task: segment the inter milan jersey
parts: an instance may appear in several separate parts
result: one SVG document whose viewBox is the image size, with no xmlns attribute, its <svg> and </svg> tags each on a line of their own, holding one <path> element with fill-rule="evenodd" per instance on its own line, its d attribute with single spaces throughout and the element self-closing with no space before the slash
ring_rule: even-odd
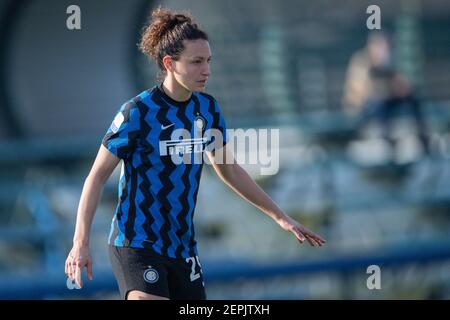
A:
<svg viewBox="0 0 450 320">
<path fill-rule="evenodd" d="M 118 158 L 123 159 L 118 192 L 118 204 L 112 221 L 109 244 L 120 246 L 152 249 L 162 255 L 174 258 L 186 258 L 198 255 L 193 220 L 205 151 L 222 147 L 227 142 L 226 133 L 226 125 L 216 100 L 206 93 L 193 92 L 189 100 L 181 102 L 172 99 L 162 91 L 160 87 L 156 86 L 123 104 L 103 139 L 102 144 Z"/>
</svg>

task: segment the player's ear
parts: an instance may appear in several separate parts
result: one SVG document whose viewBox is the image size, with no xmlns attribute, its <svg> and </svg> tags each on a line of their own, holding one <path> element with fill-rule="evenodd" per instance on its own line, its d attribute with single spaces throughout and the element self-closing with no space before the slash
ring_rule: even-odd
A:
<svg viewBox="0 0 450 320">
<path fill-rule="evenodd" d="M 174 71 L 173 62 L 172 58 L 168 55 L 167 55 L 163 57 L 162 61 L 164 66 L 166 70 L 172 72 Z"/>
</svg>

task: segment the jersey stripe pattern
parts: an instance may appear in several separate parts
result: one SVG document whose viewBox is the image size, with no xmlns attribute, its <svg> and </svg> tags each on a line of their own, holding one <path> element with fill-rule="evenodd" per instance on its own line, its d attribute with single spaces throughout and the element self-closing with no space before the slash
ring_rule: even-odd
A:
<svg viewBox="0 0 450 320">
<path fill-rule="evenodd" d="M 205 149 L 212 150 L 223 147 L 227 142 L 226 125 L 217 102 L 213 97 L 205 93 L 193 92 L 190 99 L 184 102 L 175 101 L 163 92 L 158 85 L 153 88 L 145 91 L 122 105 L 101 143 L 113 154 L 123 160 L 118 188 L 118 204 L 112 221 L 108 244 L 122 247 L 149 248 L 162 255 L 172 258 L 186 258 L 198 255 L 193 220 L 203 163 L 202 158 Z M 173 156 L 186 157 L 191 161 L 173 161 Z M 219 135 L 210 134 L 211 130 Z M 181 129 L 184 134 L 178 136 Z"/>
</svg>

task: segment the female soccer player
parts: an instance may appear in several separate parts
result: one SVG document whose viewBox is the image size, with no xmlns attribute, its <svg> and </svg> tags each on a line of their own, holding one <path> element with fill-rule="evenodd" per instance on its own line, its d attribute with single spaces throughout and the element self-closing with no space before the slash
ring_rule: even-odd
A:
<svg viewBox="0 0 450 320">
<path fill-rule="evenodd" d="M 119 187 L 119 199 L 109 238 L 109 251 L 112 267 L 123 299 L 206 299 L 201 267 L 198 256 L 193 223 L 193 217 L 203 163 L 197 157 L 206 153 L 218 176 L 237 193 L 269 216 L 286 231 L 292 232 L 301 244 L 306 240 L 313 246 L 320 246 L 326 241 L 285 214 L 234 160 L 230 163 L 217 160 L 230 158 L 231 150 L 226 148 L 227 139 L 225 123 L 216 99 L 203 92 L 210 73 L 211 53 L 207 34 L 201 30 L 188 14 L 182 14 L 159 8 L 153 11 L 150 23 L 144 30 L 140 46 L 141 51 L 155 60 L 161 71 L 161 84 L 143 92 L 122 105 L 103 140 L 92 168 L 84 184 L 78 209 L 73 245 L 65 264 L 65 273 L 81 287 L 81 271 L 86 266 L 88 278 L 92 280 L 92 262 L 89 249 L 90 228 L 100 197 L 103 186 L 119 162 L 123 160 Z"/>
</svg>

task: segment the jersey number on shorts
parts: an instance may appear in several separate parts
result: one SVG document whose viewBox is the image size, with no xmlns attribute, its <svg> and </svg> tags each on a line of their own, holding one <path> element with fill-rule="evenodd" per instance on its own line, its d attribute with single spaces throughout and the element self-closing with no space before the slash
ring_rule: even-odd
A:
<svg viewBox="0 0 450 320">
<path fill-rule="evenodd" d="M 192 262 L 191 268 L 190 279 L 191 282 L 196 280 L 200 278 L 200 273 L 195 273 L 196 263 L 198 264 L 200 268 L 200 272 L 202 272 L 201 270 L 201 266 L 197 255 L 194 257 L 185 258 L 187 263 Z"/>
</svg>

